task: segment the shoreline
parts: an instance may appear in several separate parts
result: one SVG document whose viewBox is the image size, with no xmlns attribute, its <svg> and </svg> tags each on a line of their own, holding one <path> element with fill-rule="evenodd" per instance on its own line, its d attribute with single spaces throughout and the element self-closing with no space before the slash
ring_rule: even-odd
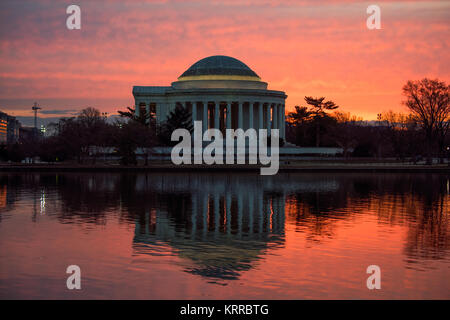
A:
<svg viewBox="0 0 450 320">
<path fill-rule="evenodd" d="M 128 166 L 120 165 L 103 165 L 105 164 L 93 165 L 63 164 L 0 164 L 0 173 L 8 172 L 100 172 L 169 172 L 259 172 L 262 166 L 250 165 L 184 165 L 162 164 Z M 281 164 L 278 173 L 314 172 L 353 173 L 446 173 L 450 174 L 450 168 L 447 164 L 439 165 L 422 165 L 382 163 L 375 164 L 365 163 L 307 163 L 303 164 Z"/>
</svg>

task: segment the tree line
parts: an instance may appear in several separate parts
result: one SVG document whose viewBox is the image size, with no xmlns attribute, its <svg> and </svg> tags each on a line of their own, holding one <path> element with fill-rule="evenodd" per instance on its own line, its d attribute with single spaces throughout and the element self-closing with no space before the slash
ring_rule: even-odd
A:
<svg viewBox="0 0 450 320">
<path fill-rule="evenodd" d="M 403 86 L 404 104 L 410 113 L 397 113 L 390 111 L 378 114 L 377 122 L 370 124 L 349 113 L 337 111 L 338 107 L 333 101 L 326 101 L 324 97 L 316 98 L 309 96 L 305 97 L 306 106 L 295 106 L 295 110 L 287 115 L 287 124 L 286 129 L 287 141 L 303 147 L 342 147 L 344 156 L 367 157 L 394 157 L 401 160 L 409 158 L 415 161 L 423 157 L 430 165 L 433 157 L 438 157 L 442 163 L 445 156 L 450 157 L 450 139 L 449 135 L 450 119 L 450 86 L 438 79 L 432 80 L 426 78 L 418 81 L 409 81 Z"/>
<path fill-rule="evenodd" d="M 181 128 L 192 130 L 190 111 L 178 105 L 169 115 L 168 120 L 158 126 L 153 115 L 142 110 L 138 117 L 133 108 L 129 108 L 125 111 L 119 111 L 120 119 L 112 123 L 108 121 L 107 115 L 92 107 L 84 108 L 76 117 L 66 118 L 61 118 L 57 123 L 53 123 L 48 126 L 48 130 L 52 131 L 51 135 L 44 137 L 36 131 L 35 134 L 22 137 L 18 143 L 0 147 L 0 159 L 8 161 L 19 162 L 27 158 L 32 159 L 38 157 L 41 161 L 48 162 L 75 161 L 79 164 L 95 164 L 101 155 L 110 154 L 118 156 L 122 165 L 137 165 L 137 152 L 139 148 L 145 160 L 144 164 L 148 165 L 148 159 L 155 146 L 172 146 L 171 134 L 174 129 Z"/>
<path fill-rule="evenodd" d="M 423 157 L 431 164 L 432 157 L 439 157 L 442 163 L 445 156 L 450 156 L 450 139 L 449 134 L 450 118 L 449 87 L 444 81 L 424 79 L 419 81 L 408 81 L 403 88 L 404 104 L 411 113 L 406 114 L 390 111 L 379 114 L 376 125 L 368 125 L 362 119 L 348 113 L 338 111 L 339 106 L 332 101 L 328 101 L 323 97 L 316 98 L 309 96 L 305 97 L 306 106 L 295 106 L 295 110 L 287 115 L 286 132 L 286 141 L 298 146 L 307 147 L 342 147 L 344 157 L 394 157 L 401 160 L 408 158 L 416 161 Z M 107 115 L 92 107 L 84 109 L 75 117 L 61 119 L 56 123 L 51 124 L 48 129 L 54 132 L 46 138 L 36 134 L 21 138 L 19 143 L 0 147 L 0 159 L 19 162 L 26 158 L 38 157 L 45 162 L 74 161 L 81 164 L 86 163 L 95 164 L 99 157 L 107 153 L 118 156 L 122 165 L 137 165 L 137 149 L 144 157 L 146 166 L 155 146 L 173 146 L 176 142 L 171 142 L 171 133 L 178 128 L 184 128 L 192 131 L 191 112 L 178 104 L 165 121 L 158 125 L 153 115 L 142 110 L 137 116 L 134 109 L 129 107 L 124 111 L 119 111 L 120 119 L 112 123 L 107 120 Z"/>
</svg>

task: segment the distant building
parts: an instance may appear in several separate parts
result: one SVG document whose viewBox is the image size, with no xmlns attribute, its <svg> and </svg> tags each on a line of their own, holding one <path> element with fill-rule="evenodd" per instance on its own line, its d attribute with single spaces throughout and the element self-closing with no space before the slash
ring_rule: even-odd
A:
<svg viewBox="0 0 450 320">
<path fill-rule="evenodd" d="M 21 124 L 16 118 L 5 113 L 0 111 L 0 144 L 11 144 L 19 142 Z"/>
<path fill-rule="evenodd" d="M 135 99 L 136 115 L 145 112 L 154 115 L 157 122 L 164 122 L 177 105 L 181 105 L 189 109 L 192 114 L 192 120 L 202 121 L 204 131 L 210 128 L 215 128 L 220 130 L 241 128 L 245 130 L 250 128 L 259 129 L 280 129 L 280 138 L 285 138 L 285 104 L 286 94 L 282 91 L 268 90 L 266 82 L 261 81 L 260 77 L 244 63 L 231 57 L 223 56 L 211 56 L 198 61 L 187 70 L 170 86 L 133 86 L 133 94 Z"/>
<path fill-rule="evenodd" d="M 7 118 L 6 114 L 2 113 L 0 113 L 0 144 L 6 144 L 7 142 Z"/>
<path fill-rule="evenodd" d="M 26 127 L 21 127 L 20 129 L 20 133 L 19 135 L 21 140 L 29 140 L 39 135 L 39 130 L 33 127 L 28 127 L 28 126 Z"/>
<path fill-rule="evenodd" d="M 20 133 L 21 123 L 13 117 L 12 116 L 9 122 L 8 120 L 8 136 L 7 143 L 18 143 L 19 141 Z"/>
</svg>

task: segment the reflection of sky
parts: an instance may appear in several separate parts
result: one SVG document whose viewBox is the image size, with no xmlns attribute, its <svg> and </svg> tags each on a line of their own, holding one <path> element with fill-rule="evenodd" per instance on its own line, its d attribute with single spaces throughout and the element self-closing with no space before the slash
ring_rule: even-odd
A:
<svg viewBox="0 0 450 320">
<path fill-rule="evenodd" d="M 7 190 L 7 197 L 15 202 L 0 213 L 0 297 L 35 297 L 72 298 L 71 293 L 65 289 L 66 265 L 77 264 L 88 277 L 83 290 L 77 297 L 90 298 L 193 298 L 250 299 L 351 298 L 448 298 L 449 231 L 448 224 L 449 201 L 447 177 L 442 175 L 350 174 L 317 174 L 280 175 L 261 179 L 260 175 L 247 175 L 167 174 L 131 175 L 109 174 L 60 174 L 56 180 L 54 175 L 0 175 L 0 190 Z M 238 218 L 238 193 L 242 198 L 242 226 L 222 217 L 218 229 L 215 218 L 207 219 L 209 228 L 204 233 L 202 212 L 203 200 L 197 203 L 196 229 L 191 224 L 192 214 L 190 210 L 191 196 L 202 198 L 202 193 L 176 190 L 177 180 L 183 182 L 188 175 L 192 185 L 209 183 L 207 207 L 214 213 L 218 204 L 226 206 L 227 189 L 221 189 L 222 184 L 243 184 L 245 191 L 231 187 L 233 215 Z M 284 213 L 282 223 L 263 223 L 263 228 L 259 230 L 257 217 L 261 212 L 255 203 L 251 211 L 248 201 L 258 188 L 265 190 L 263 199 L 275 200 L 266 216 L 276 217 L 278 213 Z M 301 187 L 312 176 L 319 185 L 330 185 L 322 182 L 336 181 L 337 189 L 287 189 L 285 206 L 275 202 L 282 194 L 277 178 L 293 186 L 296 179 Z M 367 265 L 378 264 L 382 267 L 383 290 L 371 293 L 365 286 Z M 254 226 L 252 237 L 248 228 L 249 212 L 253 212 Z M 174 205 L 181 197 L 186 201 L 183 206 Z M 219 187 L 214 192 L 212 180 Z M 45 215 L 39 215 L 41 208 L 45 208 Z M 251 180 L 257 187 L 249 188 Z M 30 219 L 31 212 L 39 217 Z M 148 184 L 140 180 L 147 177 Z"/>
<path fill-rule="evenodd" d="M 6 207 L 7 203 L 6 196 L 7 198 L 7 186 L 5 185 L 0 185 L 0 210 Z"/>
<path fill-rule="evenodd" d="M 82 10 L 82 30 L 70 31 L 65 28 L 67 3 L 50 0 L 2 0 L 0 4 L 0 59 L 3 63 L 0 75 L 0 104 L 5 111 L 28 115 L 34 99 L 56 114 L 87 106 L 94 106 L 110 113 L 133 103 L 131 91 L 133 85 L 168 85 L 193 63 L 203 57 L 216 54 L 230 55 L 242 60 L 257 72 L 274 89 L 284 90 L 288 93 L 287 110 L 303 102 L 303 95 L 325 96 L 334 100 L 346 110 L 374 119 L 379 111 L 391 109 L 400 110 L 401 87 L 409 79 L 419 79 L 426 76 L 449 79 L 450 5 L 448 1 L 380 1 L 382 30 L 370 31 L 365 28 L 367 3 L 347 0 L 295 1 L 255 1 L 152 1 L 148 0 L 104 1 L 77 0 Z"/>
</svg>

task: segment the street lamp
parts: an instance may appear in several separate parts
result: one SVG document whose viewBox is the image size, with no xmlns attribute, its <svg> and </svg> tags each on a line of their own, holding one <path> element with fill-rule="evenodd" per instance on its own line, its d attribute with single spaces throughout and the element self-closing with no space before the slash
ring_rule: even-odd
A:
<svg viewBox="0 0 450 320">
<path fill-rule="evenodd" d="M 446 147 L 448 160 L 447 162 L 449 167 L 450 167 L 450 146 L 448 146 Z"/>
</svg>

